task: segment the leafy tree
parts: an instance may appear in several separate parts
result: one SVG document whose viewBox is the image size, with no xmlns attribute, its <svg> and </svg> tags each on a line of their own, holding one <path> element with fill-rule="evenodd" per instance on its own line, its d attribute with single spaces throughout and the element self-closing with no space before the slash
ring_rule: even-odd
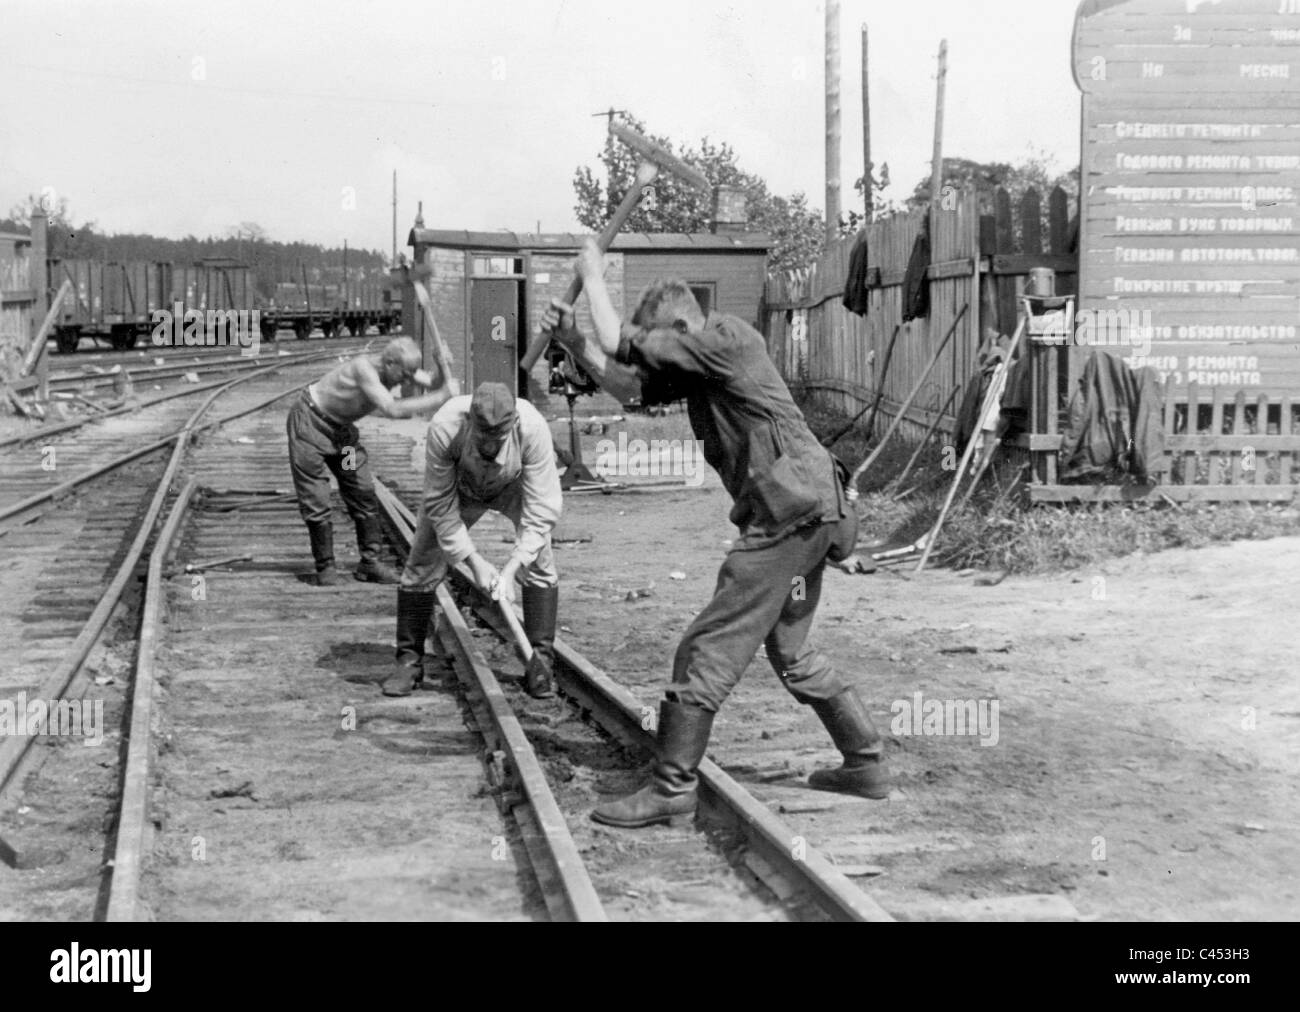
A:
<svg viewBox="0 0 1300 1012">
<path fill-rule="evenodd" d="M 824 240 L 824 225 L 820 211 L 810 207 L 803 192 L 784 197 L 770 193 L 764 180 L 738 166 L 735 153 L 728 144 L 702 139 L 697 147 L 679 147 L 666 137 L 649 134 L 640 121 L 628 116 L 624 122 L 702 172 L 713 186 L 734 186 L 745 193 L 750 229 L 771 235 L 775 243 L 768 256 L 768 267 L 775 270 L 805 267 L 821 252 Z M 599 158 L 604 174 L 603 181 L 588 165 L 576 168 L 573 180 L 576 198 L 575 213 L 582 226 L 598 232 L 611 217 L 634 180 L 639 156 L 610 135 Z M 708 232 L 712 219 L 712 197 L 666 171 L 653 183 L 653 199 L 646 199 L 632 215 L 625 229 L 632 232 Z"/>
<path fill-rule="evenodd" d="M 1037 189 L 1042 197 L 1042 235 L 1049 235 L 1049 194 L 1058 185 L 1067 195 L 1071 216 L 1075 213 L 1079 192 L 1079 167 L 1063 172 L 1056 171 L 1054 158 L 1045 151 L 1032 149 L 1019 163 L 982 163 L 962 158 L 944 158 L 943 184 L 961 188 L 972 184 L 978 192 L 981 214 L 992 214 L 994 210 L 993 196 L 996 188 L 1006 188 L 1014 207 L 1018 205 L 1027 189 Z M 927 175 L 917 183 L 906 202 L 907 207 L 913 209 L 923 208 L 930 203 L 931 179 Z"/>
</svg>

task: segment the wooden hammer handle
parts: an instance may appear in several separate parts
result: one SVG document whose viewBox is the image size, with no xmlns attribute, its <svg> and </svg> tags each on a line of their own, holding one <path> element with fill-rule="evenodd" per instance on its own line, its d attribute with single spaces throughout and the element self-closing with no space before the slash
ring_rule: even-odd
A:
<svg viewBox="0 0 1300 1012">
<path fill-rule="evenodd" d="M 636 178 L 619 205 L 595 241 L 602 254 L 607 252 L 614 239 L 643 199 L 645 187 L 651 184 L 658 174 L 658 167 L 652 162 L 644 161 L 638 168 Z M 549 336 L 539 331 L 534 337 L 520 363 L 520 367 L 526 372 L 530 371 L 550 342 Z M 576 273 L 562 301 L 572 306 L 583 290 L 583 279 Z"/>
<path fill-rule="evenodd" d="M 436 324 L 429 295 L 421 280 L 412 277 L 412 285 L 416 298 L 419 303 L 426 321 L 434 337 L 435 356 L 443 385 L 447 386 L 450 393 L 454 396 L 459 393 L 459 385 L 451 371 L 452 356 Z"/>
<path fill-rule="evenodd" d="M 502 601 L 498 601 L 499 609 L 525 662 L 531 661 L 533 654 L 533 649 L 521 625 L 512 605 Z"/>
</svg>

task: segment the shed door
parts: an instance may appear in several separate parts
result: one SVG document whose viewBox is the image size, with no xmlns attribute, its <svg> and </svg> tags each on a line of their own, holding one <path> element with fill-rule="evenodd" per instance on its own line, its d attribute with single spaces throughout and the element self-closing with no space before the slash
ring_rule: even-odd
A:
<svg viewBox="0 0 1300 1012">
<path fill-rule="evenodd" d="M 484 382 L 504 383 L 512 393 L 518 395 L 519 352 L 518 348 L 520 281 L 511 279 L 473 279 L 471 296 L 472 372 L 475 387 Z"/>
</svg>

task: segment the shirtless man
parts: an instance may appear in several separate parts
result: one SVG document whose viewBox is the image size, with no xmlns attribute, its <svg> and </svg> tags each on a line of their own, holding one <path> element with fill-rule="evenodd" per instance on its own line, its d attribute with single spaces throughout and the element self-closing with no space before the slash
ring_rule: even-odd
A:
<svg viewBox="0 0 1300 1012">
<path fill-rule="evenodd" d="M 339 365 L 305 391 L 288 414 L 286 427 L 291 468 L 301 514 L 308 527 L 318 586 L 335 586 L 341 578 L 334 564 L 329 478 L 332 472 L 347 510 L 354 521 L 361 561 L 354 573 L 356 580 L 396 585 L 398 573 L 379 558 L 383 542 L 371 473 L 355 422 L 373 412 L 389 418 L 404 418 L 437 409 L 456 392 L 454 378 L 450 385 L 438 376 L 439 389 L 421 396 L 398 399 L 389 391 L 408 381 L 431 387 L 433 380 L 420 370 L 421 352 L 412 339 L 401 337 L 390 341 L 382 352 L 359 356 Z"/>
</svg>

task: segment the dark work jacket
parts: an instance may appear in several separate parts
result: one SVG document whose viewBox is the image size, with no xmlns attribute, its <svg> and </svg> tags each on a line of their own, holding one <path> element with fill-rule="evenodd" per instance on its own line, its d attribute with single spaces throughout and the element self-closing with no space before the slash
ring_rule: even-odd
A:
<svg viewBox="0 0 1300 1012">
<path fill-rule="evenodd" d="M 643 370 L 642 403 L 647 405 L 685 398 L 694 435 L 702 443 L 705 460 L 717 471 L 734 504 L 729 518 L 742 532 L 736 549 L 758 548 L 774 543 L 800 527 L 821 522 L 835 522 L 854 514 L 829 453 L 814 436 L 769 357 L 762 336 L 736 316 L 713 313 L 701 332 L 684 334 L 673 328 L 648 330 L 625 325 L 616 356 L 618 361 Z"/>
<path fill-rule="evenodd" d="M 923 220 L 921 230 L 914 243 L 903 281 L 903 321 L 929 316 L 929 284 L 925 274 L 931 260 L 931 251 L 929 231 L 929 213 Z"/>
<path fill-rule="evenodd" d="M 868 261 L 868 248 L 865 230 L 859 234 L 858 239 L 852 251 L 842 301 L 845 308 L 859 316 L 866 316 L 869 306 L 869 295 L 867 285 Z"/>
<path fill-rule="evenodd" d="M 1062 479 L 1101 480 L 1120 474 L 1130 474 L 1143 481 L 1151 479 L 1165 467 L 1161 389 L 1154 370 L 1147 368 L 1136 371 L 1129 369 L 1120 358 L 1104 352 L 1093 352 L 1087 360 L 1069 410 L 1069 424 L 1061 450 Z"/>
</svg>

